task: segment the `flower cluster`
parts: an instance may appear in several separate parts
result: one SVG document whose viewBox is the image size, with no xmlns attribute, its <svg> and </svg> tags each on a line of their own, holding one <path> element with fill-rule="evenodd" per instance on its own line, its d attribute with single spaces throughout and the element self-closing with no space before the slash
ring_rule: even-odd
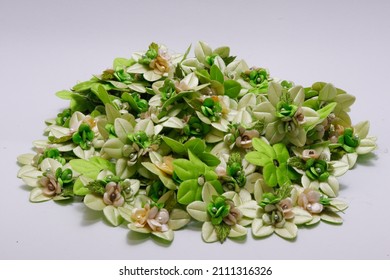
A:
<svg viewBox="0 0 390 280">
<path fill-rule="evenodd" d="M 375 138 L 368 136 L 369 125 L 367 121 L 353 125 L 348 114 L 355 97 L 327 82 L 317 82 L 307 87 L 296 85 L 291 81 L 274 79 L 264 67 L 248 67 L 246 62 L 231 55 L 229 47 L 224 46 L 213 49 L 204 42 L 198 42 L 194 49 L 195 57 L 189 56 L 190 48 L 183 54 L 170 53 L 166 47 L 152 43 L 146 52 L 134 53 L 131 58 L 115 58 L 112 67 L 86 81 L 78 83 L 70 89 L 57 92 L 57 96 L 69 101 L 69 106 L 52 119 L 46 121 L 45 140 L 34 141 L 34 153 L 18 156 L 18 162 L 21 166 L 18 176 L 31 188 L 30 201 L 69 200 L 80 196 L 86 207 L 103 213 L 106 220 L 114 226 L 127 222 L 130 230 L 150 234 L 168 241 L 173 240 L 173 231 L 181 228 L 191 221 L 203 223 L 201 236 L 205 242 L 224 241 L 228 238 L 245 238 L 249 227 L 254 237 L 263 237 L 275 233 L 284 238 L 292 239 L 296 237 L 298 228 L 315 224 L 321 221 L 340 224 L 343 218 L 338 214 L 347 208 L 347 204 L 337 198 L 339 193 L 339 177 L 355 166 L 359 155 L 370 153 L 376 148 Z"/>
</svg>

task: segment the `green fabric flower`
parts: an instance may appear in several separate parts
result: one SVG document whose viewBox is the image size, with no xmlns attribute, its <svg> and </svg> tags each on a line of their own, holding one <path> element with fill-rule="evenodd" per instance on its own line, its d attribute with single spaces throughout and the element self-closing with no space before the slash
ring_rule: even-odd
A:
<svg viewBox="0 0 390 280">
<path fill-rule="evenodd" d="M 214 198 L 212 202 L 209 203 L 207 207 L 207 211 L 211 218 L 211 223 L 214 225 L 219 225 L 228 214 L 229 214 L 230 210 L 230 205 L 226 203 L 226 198 L 222 196 L 219 196 Z"/>
<path fill-rule="evenodd" d="M 272 146 L 263 138 L 254 138 L 252 141 L 253 146 L 256 151 L 249 152 L 245 157 L 247 161 L 253 164 L 263 167 L 263 175 L 266 183 L 271 187 L 280 186 L 280 187 L 290 183 L 290 180 L 288 176 L 288 167 L 287 162 L 289 158 L 289 154 L 287 149 L 285 145 L 281 143 L 276 144 Z"/>
<path fill-rule="evenodd" d="M 90 148 L 92 143 L 92 141 L 94 138 L 94 132 L 93 132 L 88 124 L 81 124 L 77 132 L 73 134 L 72 139 L 73 142 L 78 145 L 83 149 L 86 150 Z"/>
</svg>

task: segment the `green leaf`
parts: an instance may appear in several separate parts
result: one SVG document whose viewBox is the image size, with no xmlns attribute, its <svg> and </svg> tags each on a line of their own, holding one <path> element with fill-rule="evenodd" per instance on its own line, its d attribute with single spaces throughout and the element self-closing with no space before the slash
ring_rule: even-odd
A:
<svg viewBox="0 0 390 280">
<path fill-rule="evenodd" d="M 78 94 L 72 94 L 71 99 L 72 97 L 70 104 L 70 109 L 74 112 L 78 111 L 81 112 L 89 111 L 93 111 L 94 107 L 93 103 L 88 99 L 85 97 Z"/>
<path fill-rule="evenodd" d="M 56 96 L 62 99 L 67 100 L 71 100 L 72 98 L 72 96 L 73 92 L 67 90 L 64 90 L 56 92 Z"/>
<path fill-rule="evenodd" d="M 228 80 L 224 81 L 224 89 L 225 95 L 229 96 L 231 98 L 235 98 L 240 94 L 241 88 L 241 84 L 236 81 L 232 80 Z"/>
<path fill-rule="evenodd" d="M 210 75 L 207 70 L 203 69 L 199 70 L 195 72 L 200 81 L 200 83 L 205 84 L 210 83 L 210 79 L 211 79 Z"/>
<path fill-rule="evenodd" d="M 224 76 L 223 74 L 217 65 L 216 66 L 215 64 L 211 66 L 210 71 L 210 76 L 211 80 L 217 81 L 222 84 L 224 83 Z"/>
<path fill-rule="evenodd" d="M 198 170 L 196 170 L 194 164 L 188 160 L 184 159 L 176 159 L 173 161 L 174 171 L 180 179 L 184 181 L 187 180 L 193 179 L 197 179 L 198 175 Z"/>
<path fill-rule="evenodd" d="M 184 91 L 177 94 L 170 98 L 163 104 L 162 109 L 164 109 L 175 102 L 180 100 L 189 95 L 193 94 L 193 92 L 191 91 Z"/>
<path fill-rule="evenodd" d="M 274 150 L 271 145 L 270 145 L 262 138 L 256 138 L 252 139 L 252 144 L 255 150 L 256 150 L 262 154 L 262 156 L 266 157 L 270 159 L 274 159 L 276 158 L 276 154 Z"/>
<path fill-rule="evenodd" d="M 277 169 L 276 167 L 276 173 L 278 185 L 281 187 L 287 184 L 289 185 L 290 183 L 289 177 L 288 176 L 288 172 L 287 165 L 286 163 L 282 163 Z"/>
<path fill-rule="evenodd" d="M 76 195 L 80 196 L 84 196 L 90 193 L 90 190 L 84 186 L 83 182 L 81 181 L 80 176 L 75 182 L 73 186 L 73 193 Z"/>
<path fill-rule="evenodd" d="M 267 185 L 271 187 L 275 187 L 278 183 L 278 179 L 276 171 L 277 171 L 277 167 L 271 162 L 270 162 L 263 167 L 263 173 L 264 179 Z"/>
<path fill-rule="evenodd" d="M 97 156 L 90 158 L 89 161 L 102 169 L 112 171 L 110 172 L 115 173 L 115 164 L 114 164 L 108 160 L 102 158 L 98 156 Z"/>
<path fill-rule="evenodd" d="M 223 83 L 220 82 L 215 80 L 212 80 L 210 83 L 211 88 L 212 88 L 217 95 L 223 95 L 224 93 L 224 87 Z"/>
<path fill-rule="evenodd" d="M 337 105 L 337 103 L 335 102 L 333 102 L 326 105 L 326 106 L 318 110 L 317 113 L 318 113 L 321 120 L 323 120 L 331 114 L 334 110 Z"/>
<path fill-rule="evenodd" d="M 186 150 L 185 146 L 181 143 L 171 138 L 164 136 L 162 136 L 163 141 L 172 149 L 172 151 L 178 154 L 182 155 L 186 154 Z"/>
<path fill-rule="evenodd" d="M 188 150 L 190 150 L 193 154 L 198 155 L 202 153 L 206 148 L 205 142 L 198 138 L 195 138 L 188 141 L 184 144 L 184 147 Z"/>
<path fill-rule="evenodd" d="M 289 153 L 285 144 L 281 143 L 278 143 L 272 146 L 274 151 L 275 151 L 277 160 L 278 160 L 280 164 L 283 163 L 287 163 L 288 159 L 290 158 Z"/>
<path fill-rule="evenodd" d="M 201 199 L 202 187 L 198 185 L 197 179 L 190 179 L 192 180 L 187 180 L 183 182 L 180 184 L 177 196 L 178 202 L 182 204 L 187 205 L 194 201 L 198 200 L 200 201 Z"/>
<path fill-rule="evenodd" d="M 133 110 L 137 113 L 140 113 L 141 111 L 138 106 L 136 102 L 130 93 L 124 92 L 126 93 L 123 93 L 121 97 L 123 101 L 124 101 L 128 102 L 132 110 Z"/>
<path fill-rule="evenodd" d="M 92 92 L 94 92 L 97 97 L 101 100 L 103 104 L 111 104 L 111 101 L 107 91 L 106 90 L 102 85 L 98 84 L 95 84 L 98 86 L 94 86 L 91 88 Z"/>
<path fill-rule="evenodd" d="M 91 179 L 96 179 L 101 170 L 106 169 L 107 169 L 114 173 L 115 172 L 114 165 L 108 161 L 98 157 L 93 157 L 88 160 L 80 159 L 75 159 L 70 161 L 70 164 L 73 170 Z"/>
<path fill-rule="evenodd" d="M 245 158 L 248 162 L 258 166 L 264 166 L 268 163 L 269 163 L 271 159 L 269 157 L 265 156 L 262 155 L 265 155 L 257 151 L 253 151 L 246 154 Z"/>
<path fill-rule="evenodd" d="M 96 84 L 98 80 L 99 79 L 95 79 L 97 78 L 86 81 L 79 83 L 74 86 L 73 86 L 72 90 L 78 92 L 83 92 L 91 89 L 92 85 Z"/>
<path fill-rule="evenodd" d="M 132 59 L 122 58 L 118 57 L 120 58 L 115 58 L 113 62 L 113 67 L 115 71 L 118 68 L 126 68 L 134 64 L 134 61 Z"/>
<path fill-rule="evenodd" d="M 200 160 L 206 164 L 206 165 L 210 167 L 214 167 L 219 165 L 221 161 L 214 155 L 210 153 L 204 152 L 198 155 L 198 156 Z"/>
<path fill-rule="evenodd" d="M 222 223 L 218 225 L 214 225 L 215 231 L 217 235 L 218 240 L 222 243 L 224 242 L 229 235 L 231 230 L 231 227 L 228 225 L 222 222 Z"/>
<path fill-rule="evenodd" d="M 109 222 L 114 226 L 118 226 L 123 222 L 123 218 L 120 214 L 117 208 L 111 205 L 107 205 L 103 210 L 104 215 Z"/>
</svg>

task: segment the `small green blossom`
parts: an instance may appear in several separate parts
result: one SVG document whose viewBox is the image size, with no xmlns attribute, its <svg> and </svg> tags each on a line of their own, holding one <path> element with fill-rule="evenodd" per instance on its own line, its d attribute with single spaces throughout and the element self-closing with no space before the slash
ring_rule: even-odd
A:
<svg viewBox="0 0 390 280">
<path fill-rule="evenodd" d="M 212 122 L 215 122 L 219 120 L 221 116 L 222 108 L 218 100 L 211 98 L 207 98 L 203 101 L 203 105 L 201 107 L 201 112 L 202 112 L 204 116 L 208 117 Z"/>
<path fill-rule="evenodd" d="M 72 139 L 73 142 L 78 145 L 83 149 L 86 150 L 90 148 L 92 143 L 92 141 L 94 138 L 94 132 L 93 132 L 88 124 L 81 124 L 77 132 L 73 134 Z"/>
<path fill-rule="evenodd" d="M 229 214 L 230 210 L 230 205 L 226 203 L 226 198 L 222 196 L 219 196 L 214 198 L 212 202 L 209 203 L 207 207 L 207 211 L 211 218 L 211 221 L 213 225 L 218 225 L 222 223 L 223 219 L 224 218 Z"/>
</svg>

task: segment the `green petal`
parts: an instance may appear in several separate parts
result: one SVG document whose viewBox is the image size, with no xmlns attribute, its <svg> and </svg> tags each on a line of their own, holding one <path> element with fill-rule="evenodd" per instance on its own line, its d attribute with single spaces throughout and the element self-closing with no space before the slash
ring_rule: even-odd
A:
<svg viewBox="0 0 390 280">
<path fill-rule="evenodd" d="M 51 197 L 45 196 L 43 193 L 41 188 L 39 187 L 37 187 L 31 190 L 33 191 L 30 192 L 30 196 L 29 198 L 30 202 L 42 202 L 46 201 L 51 200 Z"/>
<path fill-rule="evenodd" d="M 209 243 L 218 241 L 218 237 L 215 229 L 211 222 L 204 222 L 202 228 L 202 237 L 205 242 Z"/>
<path fill-rule="evenodd" d="M 212 185 L 208 182 L 206 182 L 202 190 L 202 198 L 205 203 L 209 203 L 213 200 L 213 196 L 218 196 L 218 192 L 216 190 L 213 185 Z"/>
<path fill-rule="evenodd" d="M 254 219 L 252 223 L 252 234 L 256 237 L 266 237 L 270 235 L 274 232 L 274 228 L 273 227 L 269 225 L 265 225 L 262 219 Z"/>
<path fill-rule="evenodd" d="M 361 140 L 359 145 L 356 149 L 356 153 L 360 155 L 361 154 L 366 154 L 371 152 L 377 148 L 376 141 L 376 140 L 373 136 L 372 138 L 368 138 L 364 139 Z"/>
<path fill-rule="evenodd" d="M 103 210 L 104 215 L 109 222 L 114 226 L 118 226 L 123 222 L 123 218 L 120 214 L 117 208 L 111 205 L 107 205 Z"/>
<path fill-rule="evenodd" d="M 282 237 L 286 239 L 292 239 L 296 238 L 298 230 L 297 226 L 294 223 L 290 222 L 286 222 L 283 228 L 275 228 L 275 233 Z"/>
<path fill-rule="evenodd" d="M 172 241 L 174 238 L 174 234 L 172 230 L 167 230 L 169 231 L 162 232 L 158 232 L 152 231 L 151 233 L 156 236 L 160 238 L 168 241 Z"/>
<path fill-rule="evenodd" d="M 41 184 L 39 184 L 39 179 L 42 175 L 42 172 L 38 170 L 34 167 L 30 165 L 24 165 L 19 171 L 17 175 L 18 177 L 22 179 L 24 183 L 31 187 L 37 187 Z"/>
<path fill-rule="evenodd" d="M 113 139 L 108 139 L 103 146 L 103 153 L 104 153 L 111 158 L 114 158 L 118 159 L 122 157 L 123 156 L 123 152 L 122 152 L 124 145 L 122 141 L 120 139 L 116 138 L 111 138 Z"/>
<path fill-rule="evenodd" d="M 336 96 L 337 95 L 337 91 L 335 87 L 332 84 L 328 83 L 320 90 L 319 95 L 319 100 L 324 101 L 329 101 L 333 100 Z"/>
<path fill-rule="evenodd" d="M 307 211 L 299 207 L 294 207 L 292 210 L 294 214 L 294 217 L 292 221 L 294 224 L 299 225 L 306 224 L 310 222 L 313 218 L 311 214 Z"/>
<path fill-rule="evenodd" d="M 114 124 L 115 132 L 121 142 L 126 143 L 128 135 L 129 134 L 134 132 L 134 129 L 132 125 L 126 120 L 120 118 L 116 118 Z"/>
<path fill-rule="evenodd" d="M 264 139 L 265 138 L 255 138 L 252 140 L 252 144 L 255 150 L 256 150 L 262 154 L 262 156 L 266 157 L 270 159 L 274 159 L 276 158 L 276 154 L 275 151 L 270 144 L 267 143 Z"/>
<path fill-rule="evenodd" d="M 275 187 L 278 183 L 277 171 L 277 167 L 272 163 L 269 163 L 265 165 L 263 169 L 263 173 L 264 179 L 267 185 L 271 187 Z"/>
<path fill-rule="evenodd" d="M 235 224 L 235 225 L 231 227 L 228 237 L 233 238 L 245 236 L 247 233 L 247 229 L 244 227 L 238 224 Z"/>
<path fill-rule="evenodd" d="M 199 173 L 193 163 L 188 160 L 184 159 L 176 159 L 173 161 L 174 171 L 180 179 L 184 181 L 197 178 Z"/>
<path fill-rule="evenodd" d="M 136 232 L 147 234 L 151 233 L 151 230 L 147 228 L 143 227 L 137 227 L 133 224 L 131 223 L 129 224 L 128 225 L 129 229 Z"/>
<path fill-rule="evenodd" d="M 209 221 L 209 218 L 207 214 L 207 205 L 205 202 L 199 201 L 194 201 L 188 205 L 186 209 L 189 215 L 193 218 L 201 222 L 204 222 Z"/>
<path fill-rule="evenodd" d="M 189 215 L 186 211 L 179 209 L 173 209 L 170 213 L 170 218 L 168 223 L 168 227 L 172 230 L 176 230 L 181 228 L 188 224 L 189 223 L 191 219 Z"/>
<path fill-rule="evenodd" d="M 104 203 L 102 198 L 92 194 L 87 194 L 84 198 L 84 204 L 89 208 L 93 210 L 100 211 L 102 211 L 107 205 Z"/>
<path fill-rule="evenodd" d="M 275 152 L 276 155 L 276 159 L 280 162 L 278 163 L 287 163 L 288 159 L 290 158 L 289 153 L 286 147 L 283 143 L 279 143 L 272 146 Z"/>
<path fill-rule="evenodd" d="M 333 176 L 329 176 L 328 181 L 326 182 L 321 182 L 319 185 L 320 190 L 330 197 L 335 197 L 338 195 L 339 189 L 339 183 L 337 179 Z"/>
<path fill-rule="evenodd" d="M 321 216 L 321 220 L 331 223 L 336 224 L 341 224 L 343 223 L 343 219 L 336 213 L 332 211 L 326 210 L 322 212 Z"/>
<path fill-rule="evenodd" d="M 197 179 L 192 179 L 183 182 L 180 184 L 177 196 L 178 202 L 185 205 L 189 204 L 192 202 L 197 200 L 201 200 L 202 187 L 198 186 Z"/>
</svg>

